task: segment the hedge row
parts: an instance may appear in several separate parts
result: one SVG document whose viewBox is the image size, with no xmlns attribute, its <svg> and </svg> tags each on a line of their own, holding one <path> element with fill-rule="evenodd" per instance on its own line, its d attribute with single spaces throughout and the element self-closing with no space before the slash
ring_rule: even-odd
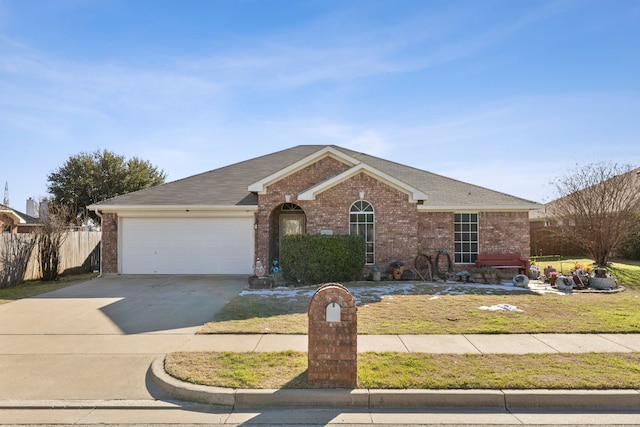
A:
<svg viewBox="0 0 640 427">
<path fill-rule="evenodd" d="M 359 280 L 362 278 L 363 268 L 366 262 L 366 245 L 363 237 L 356 235 L 313 235 L 306 234 L 287 236 L 283 237 L 280 248 L 280 262 L 284 278 L 288 283 L 296 285 L 312 285 L 330 282 L 335 282 Z"/>
</svg>

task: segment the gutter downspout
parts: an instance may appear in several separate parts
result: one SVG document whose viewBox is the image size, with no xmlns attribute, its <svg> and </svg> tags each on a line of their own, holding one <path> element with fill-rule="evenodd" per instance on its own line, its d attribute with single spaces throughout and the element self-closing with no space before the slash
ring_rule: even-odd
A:
<svg viewBox="0 0 640 427">
<path fill-rule="evenodd" d="M 100 213 L 98 209 L 93 210 L 100 219 L 101 234 L 100 251 L 100 272 L 98 276 L 98 278 L 102 277 L 103 267 L 102 265 L 103 261 L 103 247 L 104 245 L 102 240 L 103 236 L 103 217 L 101 213 Z"/>
</svg>

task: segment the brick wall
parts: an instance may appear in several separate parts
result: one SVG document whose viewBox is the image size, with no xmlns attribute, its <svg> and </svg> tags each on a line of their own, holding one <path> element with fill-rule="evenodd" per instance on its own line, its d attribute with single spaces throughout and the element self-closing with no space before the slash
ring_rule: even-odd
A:
<svg viewBox="0 0 640 427">
<path fill-rule="evenodd" d="M 451 212 L 423 212 L 419 214 L 418 231 L 419 238 L 418 245 L 420 253 L 435 257 L 439 250 L 444 249 L 453 255 L 454 247 L 454 214 Z"/>
<path fill-rule="evenodd" d="M 267 194 L 259 196 L 258 227 L 256 235 L 256 256 L 261 259 L 272 260 L 272 254 L 269 247 L 270 239 L 277 239 L 277 234 L 273 232 L 276 227 L 275 212 L 285 201 L 285 195 L 291 195 L 291 201 L 302 208 L 306 216 L 306 232 L 314 235 L 324 230 L 330 230 L 335 234 L 349 234 L 349 211 L 353 203 L 359 200 L 359 192 L 364 191 L 365 195 L 364 200 L 373 205 L 375 216 L 375 265 L 385 266 L 390 260 L 397 259 L 410 264 L 417 253 L 418 241 L 418 214 L 415 204 L 409 202 L 406 194 L 375 179 L 365 173 L 361 173 L 321 193 L 312 201 L 298 201 L 295 195 L 317 183 L 346 169 L 346 165 L 332 158 L 326 157 L 310 167 L 297 172 L 268 187 Z"/>
<path fill-rule="evenodd" d="M 415 204 L 409 203 L 407 194 L 387 185 L 364 173 L 360 173 L 348 180 L 320 194 L 314 202 L 310 211 L 313 215 L 308 231 L 318 233 L 323 229 L 333 230 L 334 234 L 349 234 L 349 212 L 353 203 L 359 200 L 359 192 L 364 191 L 364 200 L 373 205 L 375 221 L 375 264 L 385 268 L 390 260 L 401 260 L 407 263 L 411 262 L 415 256 L 417 245 L 418 215 Z"/>
<path fill-rule="evenodd" d="M 102 262 L 101 271 L 103 274 L 114 273 L 118 273 L 118 267 L 117 263 L 118 257 L 118 233 L 117 226 L 115 230 L 111 226 L 113 223 L 118 224 L 118 217 L 116 213 L 103 213 L 102 218 L 102 251 L 101 258 Z"/>
<path fill-rule="evenodd" d="M 479 215 L 480 239 L 480 253 L 519 253 L 523 259 L 530 257 L 530 250 L 529 217 L 527 212 L 483 212 Z"/>
<path fill-rule="evenodd" d="M 270 241 L 277 238 L 276 227 L 277 216 L 275 214 L 275 210 L 285 203 L 285 195 L 291 195 L 291 202 L 297 204 L 302 207 L 307 215 L 307 232 L 312 232 L 309 228 L 309 221 L 312 216 L 307 210 L 311 202 L 297 201 L 296 194 L 331 176 L 338 174 L 349 167 L 343 163 L 330 157 L 326 157 L 302 170 L 294 173 L 268 187 L 267 194 L 259 195 L 258 210 L 256 217 L 258 225 L 255 238 L 255 255 L 262 260 L 266 260 L 269 264 L 272 260 L 270 248 Z"/>
</svg>

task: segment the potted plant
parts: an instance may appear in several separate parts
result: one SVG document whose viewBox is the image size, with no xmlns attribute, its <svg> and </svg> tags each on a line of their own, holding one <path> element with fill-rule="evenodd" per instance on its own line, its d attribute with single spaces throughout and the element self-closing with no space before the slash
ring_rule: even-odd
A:
<svg viewBox="0 0 640 427">
<path fill-rule="evenodd" d="M 594 289 L 599 290 L 611 290 L 617 287 L 617 282 L 615 276 L 609 275 L 606 267 L 595 267 L 592 275 L 589 279 L 589 286 Z"/>
<path fill-rule="evenodd" d="M 544 268 L 543 273 L 545 277 L 549 280 L 550 280 L 551 274 L 552 272 L 556 272 L 556 269 L 552 266 L 554 265 L 549 264 L 548 266 Z M 556 276 L 557 278 L 557 273 Z"/>
<path fill-rule="evenodd" d="M 394 260 L 389 263 L 389 266 L 391 270 L 392 277 L 396 280 L 400 280 L 404 271 L 404 262 Z"/>
<path fill-rule="evenodd" d="M 555 285 L 558 277 L 558 272 L 554 270 L 549 272 L 549 276 L 548 277 L 550 285 L 553 286 Z"/>
<path fill-rule="evenodd" d="M 472 275 L 471 273 L 465 270 L 464 270 L 455 274 L 455 276 L 459 278 L 459 280 L 463 282 L 463 283 L 467 283 L 469 279 Z"/>
<path fill-rule="evenodd" d="M 474 276 L 474 282 L 479 283 L 487 283 L 485 284 L 493 283 L 497 281 L 497 271 L 495 268 L 488 266 L 481 267 L 475 268 L 470 269 Z"/>
<path fill-rule="evenodd" d="M 572 277 L 577 289 L 582 289 L 588 284 L 589 280 L 589 273 L 592 269 L 588 266 L 584 266 L 578 263 L 576 263 L 571 271 Z"/>
</svg>

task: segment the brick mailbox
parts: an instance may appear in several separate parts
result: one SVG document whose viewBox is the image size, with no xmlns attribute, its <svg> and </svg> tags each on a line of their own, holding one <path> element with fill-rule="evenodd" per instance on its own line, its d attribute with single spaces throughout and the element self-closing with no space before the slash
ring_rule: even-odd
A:
<svg viewBox="0 0 640 427">
<path fill-rule="evenodd" d="M 308 386 L 314 388 L 357 388 L 357 309 L 355 299 L 348 289 L 341 284 L 330 283 L 322 286 L 317 290 L 311 299 L 308 312 Z"/>
</svg>

